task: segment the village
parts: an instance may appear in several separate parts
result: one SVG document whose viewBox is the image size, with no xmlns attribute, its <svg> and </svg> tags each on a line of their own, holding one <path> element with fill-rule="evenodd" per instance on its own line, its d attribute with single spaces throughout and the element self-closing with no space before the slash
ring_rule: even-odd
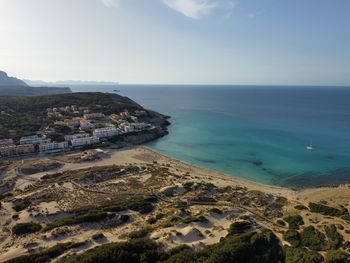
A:
<svg viewBox="0 0 350 263">
<path fill-rule="evenodd" d="M 98 112 L 91 112 L 89 107 L 79 107 L 73 105 L 69 106 L 56 108 L 47 108 L 47 117 L 52 120 L 52 124 L 40 130 L 35 134 L 28 136 L 21 137 L 19 140 L 7 139 L 0 140 L 0 158 L 10 157 L 37 153 L 44 154 L 64 152 L 78 149 L 98 147 L 108 145 L 108 140 L 115 137 L 147 130 L 155 129 L 155 125 L 139 121 L 140 118 L 147 116 L 147 112 L 143 110 L 136 110 L 131 113 L 127 110 L 119 113 L 115 113 L 108 115 Z M 57 129 L 62 130 L 66 129 L 71 132 L 64 133 L 64 140 L 53 141 L 49 135 L 55 133 Z"/>
</svg>

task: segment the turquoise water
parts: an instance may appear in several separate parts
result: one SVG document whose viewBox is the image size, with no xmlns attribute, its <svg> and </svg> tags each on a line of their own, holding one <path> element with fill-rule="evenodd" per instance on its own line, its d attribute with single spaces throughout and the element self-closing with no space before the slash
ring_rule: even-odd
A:
<svg viewBox="0 0 350 263">
<path fill-rule="evenodd" d="M 209 86 L 142 86 L 118 85 L 122 95 L 128 96 L 146 107 L 171 116 L 170 135 L 148 144 L 153 149 L 184 161 L 255 181 L 270 184 L 297 188 L 324 185 L 332 185 L 350 181 L 350 89 L 343 88 L 301 87 L 271 87 Z M 306 147 L 312 138 L 316 151 L 307 151 Z"/>
</svg>

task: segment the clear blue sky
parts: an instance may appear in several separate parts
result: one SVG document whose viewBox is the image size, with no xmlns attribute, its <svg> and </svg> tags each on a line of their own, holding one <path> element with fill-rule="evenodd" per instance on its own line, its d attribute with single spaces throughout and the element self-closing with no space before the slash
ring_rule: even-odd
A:
<svg viewBox="0 0 350 263">
<path fill-rule="evenodd" d="M 7 71 L 11 75 L 34 80 L 39 79 L 49 81 L 75 79 L 87 80 L 116 81 L 123 83 L 161 83 L 176 84 L 181 83 L 202 84 L 283 84 L 332 85 L 350 85 L 350 0 L 344 0 L 89 0 L 0 0 L 0 69 Z"/>
</svg>

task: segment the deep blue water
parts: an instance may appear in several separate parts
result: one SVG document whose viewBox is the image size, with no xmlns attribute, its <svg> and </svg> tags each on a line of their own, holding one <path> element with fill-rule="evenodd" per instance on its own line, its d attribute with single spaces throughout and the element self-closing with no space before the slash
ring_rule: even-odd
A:
<svg viewBox="0 0 350 263">
<path fill-rule="evenodd" d="M 88 87 L 72 88 L 77 91 L 84 90 L 112 91 L 118 89 L 121 95 L 127 96 L 146 107 L 171 116 L 170 135 L 149 144 L 153 149 L 187 162 L 217 170 L 229 174 L 264 183 L 298 188 L 323 185 L 332 185 L 350 181 L 350 88 L 328 87 L 265 87 L 243 86 L 168 86 L 146 85 L 140 86 L 120 85 L 116 87 Z M 316 151 L 307 151 L 306 147 L 312 139 Z"/>
</svg>

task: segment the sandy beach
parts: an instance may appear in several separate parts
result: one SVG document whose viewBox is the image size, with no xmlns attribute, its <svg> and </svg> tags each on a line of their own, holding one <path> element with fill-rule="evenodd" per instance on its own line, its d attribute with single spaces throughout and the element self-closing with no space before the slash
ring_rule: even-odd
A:
<svg viewBox="0 0 350 263">
<path fill-rule="evenodd" d="M 338 217 L 333 218 L 294 209 L 296 205 L 307 206 L 309 202 L 322 202 L 337 207 L 349 207 L 350 189 L 346 184 L 333 188 L 318 188 L 295 191 L 291 189 L 261 184 L 186 163 L 159 153 L 143 146 L 122 149 L 106 149 L 103 158 L 93 161 L 74 163 L 70 154 L 30 158 L 30 161 L 47 162 L 58 162 L 62 165 L 52 170 L 24 176 L 16 174 L 22 163 L 17 164 L 7 172 L 7 176 L 16 178 L 13 192 L 14 196 L 2 202 L 1 219 L 3 230 L 0 240 L 0 263 L 33 250 L 27 248 L 34 245 L 34 251 L 53 246 L 60 242 L 88 242 L 73 253 L 78 253 L 87 249 L 106 243 L 124 241 L 129 233 L 148 226 L 148 220 L 164 213 L 164 219 L 152 226 L 150 237 L 170 248 L 182 244 L 198 247 L 219 242 L 220 238 L 225 236 L 231 223 L 240 218 L 245 217 L 253 218 L 258 227 L 270 228 L 282 241 L 282 234 L 287 228 L 275 222 L 283 215 L 302 214 L 306 225 L 323 224 L 342 224 L 345 230 L 341 232 L 345 240 L 350 240 L 350 234 L 345 231 L 350 224 Z M 129 194 L 142 195 L 157 194 L 159 201 L 151 214 L 140 214 L 134 211 L 116 212 L 117 216 L 123 214 L 131 218 L 130 223 L 112 226 L 105 222 L 103 229 L 99 223 L 60 227 L 49 232 L 37 235 L 12 236 L 10 228 L 16 224 L 35 221 L 44 224 L 64 218 L 80 207 L 96 207 L 104 205 L 108 202 L 127 201 Z M 123 167 L 119 173 L 124 171 L 128 167 L 138 167 L 145 172 L 131 172 L 121 176 L 114 176 L 99 180 L 83 179 L 86 172 L 95 171 L 101 176 L 105 169 L 115 169 L 115 167 Z M 207 221 L 186 223 L 180 222 L 171 223 L 174 216 L 183 218 L 205 215 Z M 16 200 L 34 200 L 29 208 L 16 213 L 12 208 Z M 188 205 L 185 210 L 175 209 L 177 203 L 186 201 Z M 90 237 L 102 233 L 104 237 L 102 241 L 94 241 Z M 269 209 L 269 204 L 277 204 L 282 200 L 283 206 Z M 213 207 L 220 208 L 222 215 L 210 212 Z M 191 185 L 192 191 L 185 190 L 187 185 Z M 14 214 L 18 219 L 13 220 Z M 213 196 L 215 202 L 210 201 Z"/>
</svg>

